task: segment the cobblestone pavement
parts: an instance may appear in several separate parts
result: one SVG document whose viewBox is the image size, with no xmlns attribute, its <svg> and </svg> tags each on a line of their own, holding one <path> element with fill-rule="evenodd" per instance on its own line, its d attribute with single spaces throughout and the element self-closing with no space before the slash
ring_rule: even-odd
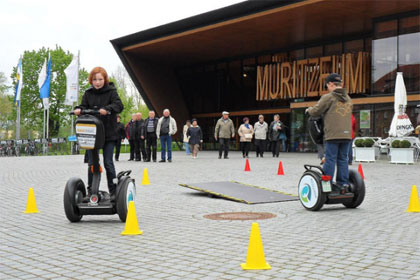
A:
<svg viewBox="0 0 420 280">
<path fill-rule="evenodd" d="M 304 163 L 318 164 L 315 154 L 280 154 L 286 175 L 277 177 L 278 159 L 269 157 L 263 158 L 250 157 L 251 172 L 244 172 L 244 161 L 239 153 L 232 153 L 229 160 L 218 160 L 215 152 L 201 152 L 195 161 L 181 152 L 175 152 L 173 163 L 150 163 L 128 162 L 125 154 L 116 165 L 117 171 L 132 169 L 137 183 L 136 209 L 140 227 L 145 232 L 140 236 L 120 236 L 124 226 L 117 216 L 85 216 L 80 223 L 69 223 L 63 211 L 63 191 L 67 179 L 73 176 L 86 177 L 86 167 L 83 163 L 83 156 L 67 156 L 0 158 L 0 197 L 2 208 L 0 212 L 0 279 L 420 279 L 420 213 L 406 213 L 412 184 L 420 187 L 420 165 L 392 165 L 385 161 L 363 165 L 367 188 L 366 199 L 359 209 L 346 209 L 339 205 L 327 205 L 319 212 L 305 211 L 299 201 L 251 205 L 209 197 L 193 190 L 178 186 L 179 183 L 233 180 L 296 194 Z M 276 218 L 259 221 L 266 259 L 273 269 L 264 271 L 243 271 L 240 266 L 245 260 L 252 221 L 216 221 L 203 218 L 204 214 L 235 211 L 269 212 L 276 214 Z M 39 214 L 23 214 L 29 187 L 34 188 Z M 151 186 L 139 186 L 144 167 L 148 168 Z"/>
</svg>

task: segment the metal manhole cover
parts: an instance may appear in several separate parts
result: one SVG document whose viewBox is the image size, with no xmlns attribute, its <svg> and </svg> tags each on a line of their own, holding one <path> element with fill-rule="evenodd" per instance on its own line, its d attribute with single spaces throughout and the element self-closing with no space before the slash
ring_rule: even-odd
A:
<svg viewBox="0 0 420 280">
<path fill-rule="evenodd" d="M 204 215 L 204 218 L 215 220 L 259 220 L 268 219 L 276 217 L 276 215 L 271 213 L 265 212 L 229 212 L 225 213 L 220 213 L 210 214 Z"/>
</svg>

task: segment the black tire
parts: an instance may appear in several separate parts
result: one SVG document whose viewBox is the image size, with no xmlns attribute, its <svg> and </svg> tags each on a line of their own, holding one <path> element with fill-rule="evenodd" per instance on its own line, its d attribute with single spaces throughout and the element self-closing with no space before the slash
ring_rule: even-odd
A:
<svg viewBox="0 0 420 280">
<path fill-rule="evenodd" d="M 363 202 L 365 195 L 365 185 L 363 180 L 361 176 L 357 171 L 353 170 L 349 170 L 349 180 L 352 192 L 354 193 L 354 197 L 352 201 L 347 203 L 342 204 L 348 208 L 357 208 Z"/>
<path fill-rule="evenodd" d="M 326 194 L 322 192 L 322 186 L 321 181 L 320 174 L 314 171 L 306 171 L 302 176 L 299 182 L 298 189 L 299 198 L 301 203 L 304 208 L 310 211 L 317 211 L 322 208 L 326 201 Z M 312 196 L 316 197 L 316 200 L 311 202 Z M 304 188 L 308 188 L 305 191 Z"/>
<path fill-rule="evenodd" d="M 64 204 L 64 208 L 67 219 L 71 222 L 78 222 L 82 219 L 83 215 L 80 214 L 78 209 L 77 204 L 83 201 L 84 196 L 86 196 L 86 191 L 85 186 L 83 182 L 80 178 L 74 177 L 68 180 L 64 192 L 64 199 L 63 197 Z"/>
<path fill-rule="evenodd" d="M 127 176 L 125 176 L 120 179 L 120 181 L 118 185 L 116 203 L 116 209 L 119 217 L 122 222 L 126 222 L 127 213 L 128 209 L 129 201 L 133 200 L 134 202 L 135 198 L 135 184 L 133 179 Z"/>
</svg>

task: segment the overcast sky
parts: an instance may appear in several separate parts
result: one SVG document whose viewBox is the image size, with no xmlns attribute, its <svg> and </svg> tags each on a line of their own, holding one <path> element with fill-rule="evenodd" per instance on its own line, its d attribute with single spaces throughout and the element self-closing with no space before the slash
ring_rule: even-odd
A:
<svg viewBox="0 0 420 280">
<path fill-rule="evenodd" d="M 17 65 L 18 60 L 25 50 L 37 50 L 43 47 L 54 49 L 56 44 L 75 54 L 79 49 L 81 53 L 81 66 L 89 70 L 96 66 L 102 66 L 111 74 L 121 63 L 109 40 L 209 11 L 243 1 L 227 0 L 169 0 L 165 1 L 149 0 L 124 0 L 116 1 L 78 0 L 70 1 L 48 0 L 1 0 L 0 5 L 0 71 L 6 75 L 10 85 L 12 68 Z"/>
</svg>

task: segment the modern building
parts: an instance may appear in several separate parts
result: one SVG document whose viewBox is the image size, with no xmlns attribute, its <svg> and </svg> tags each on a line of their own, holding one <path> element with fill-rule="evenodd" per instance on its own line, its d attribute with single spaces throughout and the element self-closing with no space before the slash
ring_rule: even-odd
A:
<svg viewBox="0 0 420 280">
<path fill-rule="evenodd" d="M 324 81 L 329 72 L 341 73 L 354 105 L 354 112 L 361 135 L 386 137 L 394 112 L 393 99 L 396 72 L 403 72 L 408 98 L 407 113 L 415 126 L 416 106 L 420 101 L 420 0 L 318 0 L 280 1 L 247 1 L 119 38 L 111 41 L 120 58 L 148 106 L 160 114 L 164 108 L 170 108 L 179 125 L 195 116 L 204 130 L 207 146 L 212 148 L 214 127 L 223 110 L 229 111 L 237 127 L 241 124 L 244 116 L 250 117 L 252 123 L 256 121 L 258 114 L 263 114 L 268 122 L 272 120 L 272 115 L 278 113 L 288 128 L 289 151 L 310 151 L 314 148 L 307 134 L 305 108 L 314 105 L 321 95 L 325 94 Z"/>
</svg>

